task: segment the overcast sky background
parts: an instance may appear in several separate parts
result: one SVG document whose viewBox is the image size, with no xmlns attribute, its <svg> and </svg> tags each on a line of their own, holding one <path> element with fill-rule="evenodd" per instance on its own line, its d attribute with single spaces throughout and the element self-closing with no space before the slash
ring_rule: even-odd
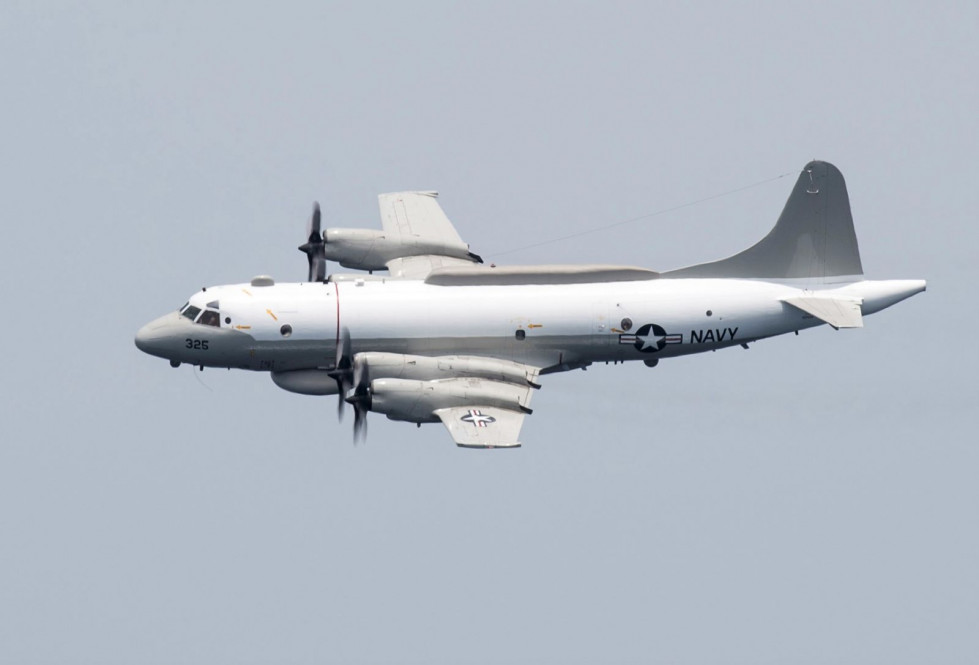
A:
<svg viewBox="0 0 979 665">
<path fill-rule="evenodd" d="M 978 4 L 974 3 L 282 3 L 7 3 L 0 7 L 4 315 L 0 467 L 0 663 L 972 663 L 979 660 L 979 486 L 976 280 Z M 666 269 L 735 254 L 769 231 L 803 165 L 813 157 L 836 163 L 847 180 L 865 271 L 870 278 L 925 278 L 929 291 L 867 320 L 863 330 L 822 329 L 701 356 L 549 376 L 522 431 L 522 450 L 481 452 L 457 449 L 441 426 L 412 427 L 371 416 L 368 445 L 353 447 L 349 421 L 337 424 L 334 401 L 281 392 L 264 374 L 173 369 L 133 347 L 134 331 L 205 285 L 244 281 L 263 272 L 283 281 L 305 279 L 306 259 L 297 251 L 313 199 L 321 200 L 327 225 L 379 227 L 377 193 L 437 188 L 443 208 L 474 251 L 497 263 L 619 263 Z M 764 182 L 756 187 L 575 239 L 522 248 Z"/>
</svg>

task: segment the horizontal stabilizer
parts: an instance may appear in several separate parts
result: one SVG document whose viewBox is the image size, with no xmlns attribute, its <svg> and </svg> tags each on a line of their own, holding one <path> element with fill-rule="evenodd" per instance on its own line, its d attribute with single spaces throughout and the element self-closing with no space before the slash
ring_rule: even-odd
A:
<svg viewBox="0 0 979 665">
<path fill-rule="evenodd" d="M 799 309 L 827 323 L 837 329 L 863 327 L 861 306 L 863 299 L 850 297 L 811 295 L 786 298 L 782 301 Z"/>
</svg>

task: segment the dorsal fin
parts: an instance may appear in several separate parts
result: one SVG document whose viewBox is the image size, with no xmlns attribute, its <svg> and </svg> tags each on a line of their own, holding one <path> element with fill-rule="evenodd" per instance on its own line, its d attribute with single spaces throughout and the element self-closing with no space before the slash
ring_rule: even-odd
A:
<svg viewBox="0 0 979 665">
<path fill-rule="evenodd" d="M 729 258 L 661 273 L 661 278 L 727 278 L 806 279 L 821 282 L 824 278 L 858 276 L 863 272 L 844 178 L 839 170 L 828 162 L 812 161 L 803 169 L 774 228 L 760 241 L 751 247 Z"/>
</svg>

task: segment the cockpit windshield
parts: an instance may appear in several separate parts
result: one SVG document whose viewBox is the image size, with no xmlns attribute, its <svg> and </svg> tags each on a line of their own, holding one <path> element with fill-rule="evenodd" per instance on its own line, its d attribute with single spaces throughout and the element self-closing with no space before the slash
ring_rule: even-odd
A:
<svg viewBox="0 0 979 665">
<path fill-rule="evenodd" d="M 208 302 L 204 311 L 199 307 L 186 303 L 179 311 L 181 315 L 196 323 L 216 327 L 220 327 L 219 301 L 214 301 Z"/>
<path fill-rule="evenodd" d="M 207 325 L 215 327 L 220 327 L 220 316 L 218 312 L 207 308 L 201 315 L 197 322 L 198 324 Z"/>
</svg>

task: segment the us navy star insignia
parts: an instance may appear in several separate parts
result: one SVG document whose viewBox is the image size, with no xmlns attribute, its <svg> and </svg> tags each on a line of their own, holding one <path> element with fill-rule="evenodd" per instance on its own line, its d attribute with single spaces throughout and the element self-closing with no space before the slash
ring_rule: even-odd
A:
<svg viewBox="0 0 979 665">
<path fill-rule="evenodd" d="M 668 334 L 664 328 L 656 324 L 644 324 L 633 334 L 619 334 L 619 344 L 631 344 L 639 351 L 643 353 L 652 353 L 660 351 L 668 344 L 682 344 L 682 334 Z"/>
<path fill-rule="evenodd" d="M 652 329 L 647 335 L 641 335 L 637 334 L 636 336 L 640 343 L 638 347 L 640 351 L 645 351 L 655 347 L 658 351 L 660 342 L 666 338 L 665 334 L 657 334 Z"/>
</svg>

